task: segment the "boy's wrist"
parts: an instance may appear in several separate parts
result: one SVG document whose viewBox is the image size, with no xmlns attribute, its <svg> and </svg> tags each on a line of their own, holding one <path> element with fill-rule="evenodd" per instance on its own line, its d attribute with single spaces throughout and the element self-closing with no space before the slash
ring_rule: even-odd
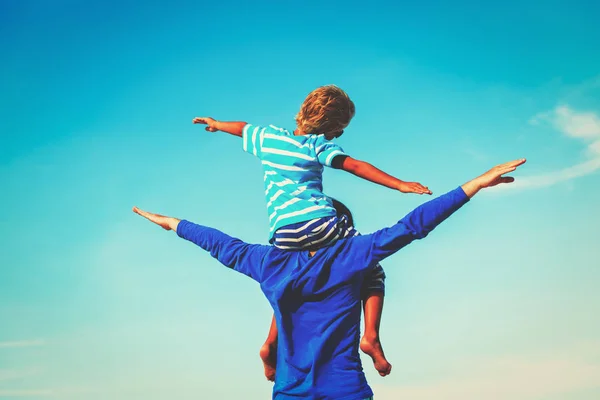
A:
<svg viewBox="0 0 600 400">
<path fill-rule="evenodd" d="M 395 185 L 395 189 L 399 191 L 402 191 L 406 182 L 399 180 L 398 180 Z"/>
</svg>

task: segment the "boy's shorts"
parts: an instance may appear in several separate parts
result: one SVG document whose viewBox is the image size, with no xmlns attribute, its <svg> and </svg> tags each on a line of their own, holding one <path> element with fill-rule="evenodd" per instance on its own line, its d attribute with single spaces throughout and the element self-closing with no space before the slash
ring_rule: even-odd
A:
<svg viewBox="0 0 600 400">
<path fill-rule="evenodd" d="M 327 246 L 333 243 L 339 239 L 348 238 L 361 235 L 349 222 L 346 214 L 339 217 L 336 216 L 319 218 L 282 227 L 276 231 L 271 241 L 274 246 L 284 250 L 304 250 L 313 251 Z M 366 294 L 373 292 L 385 292 L 385 274 L 379 262 L 371 272 L 371 274 L 366 276 L 362 291 Z"/>
</svg>

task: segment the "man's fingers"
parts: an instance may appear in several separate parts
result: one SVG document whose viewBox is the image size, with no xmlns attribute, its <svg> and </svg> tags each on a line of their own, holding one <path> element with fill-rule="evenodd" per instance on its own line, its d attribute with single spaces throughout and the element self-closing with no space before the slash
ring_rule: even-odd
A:
<svg viewBox="0 0 600 400">
<path fill-rule="evenodd" d="M 515 168 L 525 163 L 526 161 L 526 159 L 522 158 L 524 159 L 519 159 L 508 162 L 500 165 L 501 168 Z"/>
<path fill-rule="evenodd" d="M 521 160 L 517 160 L 502 164 L 493 169 L 494 174 L 500 176 L 507 173 L 515 171 L 519 165 L 520 166 L 527 161 L 524 159 L 519 159 Z"/>
<path fill-rule="evenodd" d="M 498 170 L 496 174 L 499 176 L 503 175 L 507 173 L 512 172 L 516 170 L 516 167 L 505 167 L 503 168 Z"/>
<path fill-rule="evenodd" d="M 495 186 L 499 184 L 508 183 L 512 183 L 515 179 L 512 177 L 499 177 L 499 178 L 490 184 L 490 186 Z"/>
<path fill-rule="evenodd" d="M 512 164 L 515 168 L 525 163 L 527 159 L 523 158 L 522 159 L 516 160 L 512 162 Z"/>
</svg>

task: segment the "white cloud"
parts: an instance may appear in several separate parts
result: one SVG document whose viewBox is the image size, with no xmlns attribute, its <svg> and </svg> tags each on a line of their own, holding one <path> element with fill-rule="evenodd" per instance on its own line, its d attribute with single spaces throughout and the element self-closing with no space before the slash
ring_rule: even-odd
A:
<svg viewBox="0 0 600 400">
<path fill-rule="evenodd" d="M 45 345 L 45 340 L 41 339 L 37 339 L 33 340 L 28 340 L 12 341 L 8 341 L 0 342 L 0 348 L 15 348 L 26 347 L 41 346 Z"/>
<path fill-rule="evenodd" d="M 512 185 L 506 187 L 519 188 L 536 188 L 549 186 L 593 173 L 600 169 L 600 118 L 595 112 L 583 112 L 577 111 L 566 105 L 561 105 L 550 111 L 539 113 L 528 121 L 533 125 L 549 124 L 557 130 L 570 137 L 582 140 L 586 145 L 586 150 L 589 160 L 554 172 L 533 176 L 520 178 Z"/>
<path fill-rule="evenodd" d="M 589 151 L 592 156 L 595 155 L 600 154 L 600 140 L 597 140 L 589 145 L 588 148 Z"/>
<path fill-rule="evenodd" d="M 566 105 L 557 106 L 553 111 L 539 113 L 530 120 L 530 124 L 537 125 L 546 122 L 551 123 L 555 128 L 569 136 L 579 138 L 600 138 L 600 117 L 592 112 L 579 112 L 575 111 Z"/>
<path fill-rule="evenodd" d="M 373 385 L 375 397 L 382 400 L 403 398 L 414 400 L 503 400 L 507 399 L 518 400 L 530 400 L 568 394 L 582 390 L 600 390 L 600 362 L 593 362 L 588 348 L 584 351 L 574 348 L 564 354 L 553 358 L 527 357 L 519 356 L 474 360 L 449 368 L 447 375 L 440 379 L 416 385 L 391 386 Z M 595 355 L 600 354 L 600 344 L 595 344 Z"/>
</svg>

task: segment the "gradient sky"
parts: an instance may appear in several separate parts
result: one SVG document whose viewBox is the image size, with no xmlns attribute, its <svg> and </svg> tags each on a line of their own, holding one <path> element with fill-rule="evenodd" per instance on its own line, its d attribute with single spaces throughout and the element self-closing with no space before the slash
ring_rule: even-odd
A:
<svg viewBox="0 0 600 400">
<path fill-rule="evenodd" d="M 319 85 L 334 83 L 345 89 L 356 103 L 357 115 L 339 142 L 350 155 L 369 161 L 400 178 L 422 182 L 440 195 L 500 162 L 527 156 L 513 187 L 483 193 L 429 237 L 385 261 L 388 288 L 382 326 L 382 341 L 394 371 L 381 379 L 365 357 L 364 367 L 377 399 L 446 400 L 588 400 L 600 398 L 600 61 L 600 6 L 594 1 L 497 2 L 493 5 L 470 2 L 413 4 L 408 2 L 238 2 L 100 2 L 3 0 L 0 4 L 0 206 L 0 398 L 121 400 L 269 398 L 272 385 L 264 379 L 257 352 L 267 333 L 271 310 L 256 283 L 221 266 L 200 250 L 130 213 L 132 205 L 216 227 L 251 242 L 266 242 L 268 230 L 260 164 L 241 149 L 241 140 L 224 134 L 209 134 L 190 122 L 195 115 L 293 127 L 293 117 L 306 94 Z M 393 223 L 426 198 L 378 187 L 340 171 L 325 171 L 325 191 L 350 205 L 360 230 L 367 233 Z"/>
</svg>

